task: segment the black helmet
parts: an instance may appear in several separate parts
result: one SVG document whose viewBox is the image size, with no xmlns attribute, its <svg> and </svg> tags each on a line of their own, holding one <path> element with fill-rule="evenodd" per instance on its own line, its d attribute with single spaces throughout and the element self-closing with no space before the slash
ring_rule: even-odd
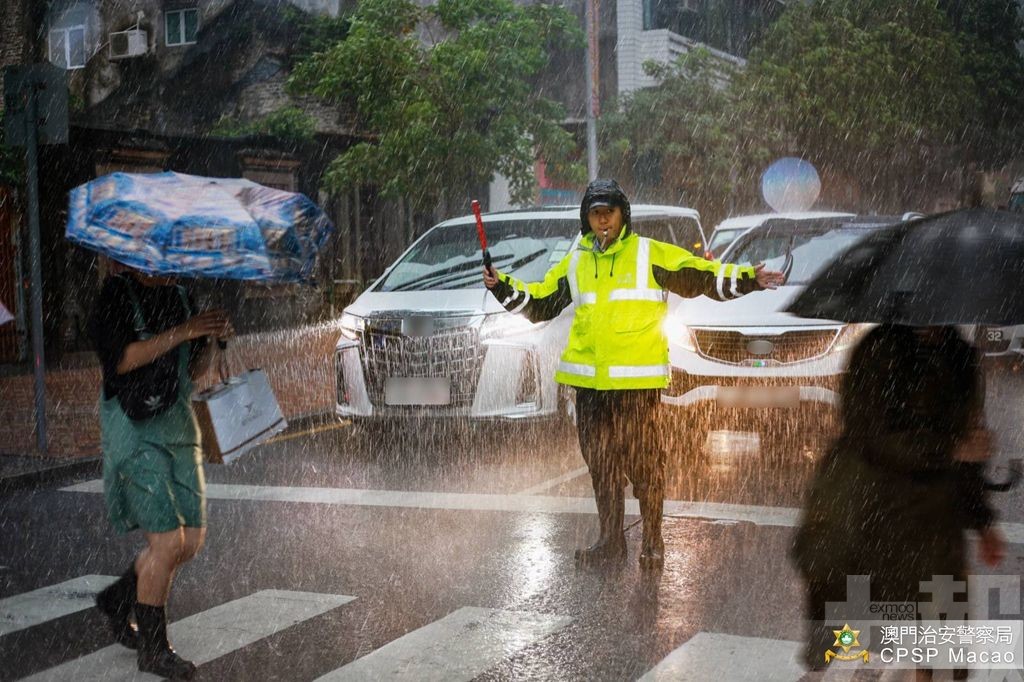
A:
<svg viewBox="0 0 1024 682">
<path fill-rule="evenodd" d="M 581 231 L 584 235 L 591 231 L 588 220 L 588 214 L 592 207 L 604 205 L 618 207 L 622 210 L 624 224 L 628 224 L 630 220 L 630 203 L 624 191 L 614 179 L 594 179 L 588 186 L 585 192 L 581 203 L 580 214 L 582 226 Z"/>
</svg>

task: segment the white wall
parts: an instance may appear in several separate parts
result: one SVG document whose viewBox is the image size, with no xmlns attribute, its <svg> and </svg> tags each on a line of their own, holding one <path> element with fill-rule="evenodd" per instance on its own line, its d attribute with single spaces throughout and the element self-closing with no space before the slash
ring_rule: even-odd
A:
<svg viewBox="0 0 1024 682">
<path fill-rule="evenodd" d="M 489 201 L 488 210 L 492 212 L 516 208 L 511 202 L 510 193 L 510 183 L 508 178 L 497 173 L 489 186 Z"/>
<path fill-rule="evenodd" d="M 339 13 L 341 4 L 341 0 L 287 0 L 293 5 L 307 12 L 314 14 L 325 14 L 336 17 Z"/>
</svg>

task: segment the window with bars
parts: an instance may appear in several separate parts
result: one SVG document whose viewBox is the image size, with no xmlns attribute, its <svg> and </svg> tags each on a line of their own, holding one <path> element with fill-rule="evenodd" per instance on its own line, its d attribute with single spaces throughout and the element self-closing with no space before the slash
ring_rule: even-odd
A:
<svg viewBox="0 0 1024 682">
<path fill-rule="evenodd" d="M 197 8 L 166 11 L 164 15 L 165 23 L 165 41 L 168 46 L 185 45 L 195 43 L 197 38 L 199 16 Z"/>
<path fill-rule="evenodd" d="M 84 68 L 86 61 L 85 26 L 81 25 L 71 26 L 51 29 L 49 33 L 49 61 L 59 67 L 70 70 Z"/>
</svg>

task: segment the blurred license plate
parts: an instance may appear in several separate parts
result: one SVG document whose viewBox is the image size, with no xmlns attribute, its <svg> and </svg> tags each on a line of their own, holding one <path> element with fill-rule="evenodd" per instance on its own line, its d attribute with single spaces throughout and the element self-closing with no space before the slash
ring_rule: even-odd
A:
<svg viewBox="0 0 1024 682">
<path fill-rule="evenodd" d="M 723 407 L 732 408 L 798 408 L 800 398 L 798 386 L 756 387 L 734 386 L 732 387 L 719 387 L 716 396 L 718 404 Z"/>
<path fill-rule="evenodd" d="M 386 380 L 385 389 L 385 403 L 389 405 L 449 405 L 451 401 L 451 386 L 449 378 L 419 378 L 391 377 Z"/>
</svg>

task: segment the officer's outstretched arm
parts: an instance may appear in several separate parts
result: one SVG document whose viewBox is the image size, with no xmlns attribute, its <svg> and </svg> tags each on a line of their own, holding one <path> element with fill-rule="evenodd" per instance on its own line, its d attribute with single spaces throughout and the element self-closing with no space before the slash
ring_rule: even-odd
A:
<svg viewBox="0 0 1024 682">
<path fill-rule="evenodd" d="M 755 278 L 755 269 L 751 266 L 743 266 L 705 260 L 675 245 L 660 243 L 652 243 L 652 274 L 658 285 L 665 289 L 685 298 L 690 298 L 705 295 L 713 299 L 722 301 L 737 298 L 747 293 L 761 289 Z"/>
<path fill-rule="evenodd" d="M 571 252 L 563 260 L 549 270 L 541 282 L 525 283 L 505 273 L 499 273 L 497 282 L 490 290 L 497 300 L 510 312 L 522 314 L 533 323 L 554 319 L 566 307 L 572 302 L 567 276 L 568 264 L 571 257 Z"/>
</svg>

